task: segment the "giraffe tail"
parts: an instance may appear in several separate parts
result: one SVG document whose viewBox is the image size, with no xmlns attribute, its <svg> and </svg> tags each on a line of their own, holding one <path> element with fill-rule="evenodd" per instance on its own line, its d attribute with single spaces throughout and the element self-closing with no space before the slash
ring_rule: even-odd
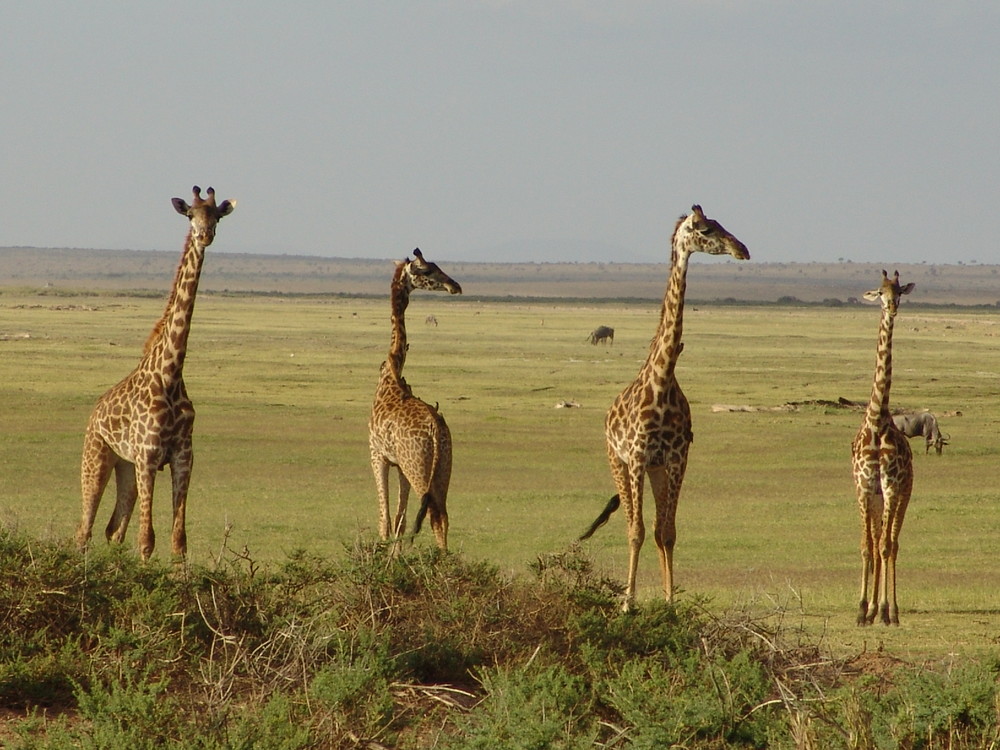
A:
<svg viewBox="0 0 1000 750">
<path fill-rule="evenodd" d="M 618 509 L 620 505 L 620 496 L 617 494 L 611 498 L 602 512 L 584 534 L 579 537 L 577 541 L 583 541 L 589 539 L 595 532 L 599 528 L 607 522 L 614 511 Z"/>
<path fill-rule="evenodd" d="M 443 441 L 450 443 L 450 435 L 446 423 L 438 410 L 438 406 L 436 403 L 433 411 L 436 430 L 435 438 L 433 442 L 433 459 L 429 485 L 430 489 L 421 497 L 421 503 L 414 523 L 413 532 L 414 537 L 420 532 L 423 521 L 432 505 L 436 505 L 436 500 L 433 492 L 436 487 L 435 480 L 438 476 L 442 455 L 441 451 Z M 445 480 L 442 493 L 446 498 L 447 490 L 447 480 Z"/>
<path fill-rule="evenodd" d="M 433 497 L 431 493 L 427 491 L 421 499 L 421 504 L 414 523 L 413 536 L 415 536 L 420 532 L 423 521 L 429 508 L 433 502 Z"/>
</svg>

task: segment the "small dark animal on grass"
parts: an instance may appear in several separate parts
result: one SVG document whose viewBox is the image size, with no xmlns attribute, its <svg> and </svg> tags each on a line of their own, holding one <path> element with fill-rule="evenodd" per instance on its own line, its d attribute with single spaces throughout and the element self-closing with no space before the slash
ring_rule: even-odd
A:
<svg viewBox="0 0 1000 750">
<path fill-rule="evenodd" d="M 613 346 L 614 338 L 614 329 L 606 326 L 600 326 L 591 332 L 587 340 L 594 345 L 604 342 L 610 342 Z"/>
</svg>

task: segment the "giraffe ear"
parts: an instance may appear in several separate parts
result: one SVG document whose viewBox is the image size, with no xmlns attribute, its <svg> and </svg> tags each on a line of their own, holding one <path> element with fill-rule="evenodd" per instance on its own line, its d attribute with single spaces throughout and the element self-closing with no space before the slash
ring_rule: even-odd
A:
<svg viewBox="0 0 1000 750">
<path fill-rule="evenodd" d="M 863 298 L 869 301 L 875 301 L 879 299 L 881 295 L 881 290 L 872 290 L 864 293 Z"/>
<path fill-rule="evenodd" d="M 182 215 L 189 217 L 190 207 L 183 199 L 179 198 L 172 198 L 172 204 L 177 212 Z"/>
<path fill-rule="evenodd" d="M 233 212 L 238 201 L 234 199 L 232 200 L 225 200 L 219 205 L 218 210 L 219 218 L 226 216 Z"/>
<path fill-rule="evenodd" d="M 900 294 L 909 294 L 916 286 L 915 282 L 911 282 L 900 288 Z"/>
</svg>

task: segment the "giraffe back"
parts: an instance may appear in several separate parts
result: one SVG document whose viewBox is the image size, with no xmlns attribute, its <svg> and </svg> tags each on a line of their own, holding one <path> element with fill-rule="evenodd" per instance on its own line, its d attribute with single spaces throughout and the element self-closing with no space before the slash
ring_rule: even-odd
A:
<svg viewBox="0 0 1000 750">
<path fill-rule="evenodd" d="M 386 366 L 374 401 L 369 424 L 370 449 L 375 454 L 381 455 L 404 473 L 419 493 L 426 492 L 435 481 L 443 480 L 446 488 L 451 469 L 452 444 L 450 431 L 444 418 L 438 410 L 415 396 L 404 379 L 396 380 L 391 369 Z"/>
<path fill-rule="evenodd" d="M 632 459 L 641 459 L 642 465 L 659 466 L 686 459 L 689 445 L 693 439 L 690 405 L 676 379 L 670 378 L 667 383 L 657 384 L 647 379 L 636 378 L 616 399 L 607 413 L 605 427 L 609 446 L 621 461 L 628 463 Z M 641 455 L 631 456 L 635 450 L 641 451 Z"/>
<path fill-rule="evenodd" d="M 174 450 L 189 441 L 196 413 L 181 378 L 165 384 L 154 372 L 138 368 L 106 392 L 96 404 L 90 420 L 91 427 L 116 454 L 134 464 L 140 451 L 144 452 L 161 468 L 168 463 Z"/>
</svg>

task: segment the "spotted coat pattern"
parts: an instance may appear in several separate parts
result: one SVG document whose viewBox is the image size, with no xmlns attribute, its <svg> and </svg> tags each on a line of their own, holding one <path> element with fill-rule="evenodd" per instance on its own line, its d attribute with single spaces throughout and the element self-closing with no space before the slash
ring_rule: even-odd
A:
<svg viewBox="0 0 1000 750">
<path fill-rule="evenodd" d="M 216 206 L 214 189 L 208 188 L 206 200 L 196 185 L 192 206 L 179 197 L 171 200 L 176 211 L 189 219 L 190 226 L 166 308 L 147 340 L 140 363 L 128 376 L 104 393 L 97 402 L 86 427 L 81 466 L 82 518 L 75 538 L 82 550 L 90 539 L 99 503 L 113 470 L 116 478 L 116 505 L 104 534 L 109 541 L 122 542 L 138 497 L 140 506 L 138 544 L 142 559 L 148 559 L 154 549 L 155 537 L 152 525 L 152 500 L 156 472 L 169 465 L 171 469 L 173 513 L 172 552 L 182 557 L 186 554 L 185 510 L 193 460 L 192 435 L 195 412 L 184 385 L 183 368 L 193 310 L 205 249 L 213 242 L 218 221 L 233 211 L 237 202 L 227 200 Z"/>
<path fill-rule="evenodd" d="M 899 535 L 910 498 L 913 483 L 912 454 L 908 439 L 894 424 L 889 407 L 889 399 L 892 380 L 892 339 L 894 322 L 901 296 L 910 293 L 916 284 L 900 285 L 898 271 L 891 280 L 884 270 L 880 288 L 866 293 L 863 297 L 871 301 L 879 300 L 882 306 L 872 393 L 863 422 L 852 444 L 852 471 L 862 523 L 861 548 L 862 567 L 861 590 L 857 623 L 861 625 L 873 624 L 877 615 L 884 624 L 899 625 L 896 591 L 896 563 Z"/>
<path fill-rule="evenodd" d="M 446 506 L 452 463 L 452 440 L 448 426 L 437 408 L 414 396 L 402 373 L 408 349 L 405 326 L 405 314 L 411 290 L 446 291 L 452 294 L 461 294 L 461 287 L 435 264 L 425 260 L 420 250 L 416 249 L 413 258 L 397 263 L 390 287 L 391 331 L 390 349 L 386 360 L 382 363 L 369 422 L 369 436 L 371 463 L 377 489 L 379 508 L 379 530 L 381 538 L 399 540 L 405 532 L 407 502 L 411 486 L 422 500 L 414 527 L 414 534 L 419 531 L 423 518 L 428 514 L 437 545 L 447 550 L 448 516 Z M 389 469 L 396 466 L 399 486 L 396 512 L 390 523 L 388 487 Z"/>
<path fill-rule="evenodd" d="M 648 475 L 656 506 L 654 533 L 659 559 L 664 595 L 669 602 L 673 600 L 673 551 L 676 539 L 675 515 L 682 482 L 685 474 L 689 447 L 693 439 L 690 409 L 686 398 L 675 378 L 675 366 L 682 349 L 683 309 L 689 258 L 693 253 L 726 254 L 740 260 L 749 259 L 750 255 L 745 245 L 716 221 L 705 216 L 700 206 L 694 205 L 691 213 L 677 221 L 672 239 L 671 269 L 662 306 L 659 326 L 651 342 L 649 354 L 637 377 L 614 401 L 606 416 L 605 427 L 608 457 L 618 499 L 625 515 L 629 550 L 629 564 L 624 606 L 627 610 L 634 604 L 639 553 L 645 536 L 642 508 L 644 477 Z"/>
</svg>

